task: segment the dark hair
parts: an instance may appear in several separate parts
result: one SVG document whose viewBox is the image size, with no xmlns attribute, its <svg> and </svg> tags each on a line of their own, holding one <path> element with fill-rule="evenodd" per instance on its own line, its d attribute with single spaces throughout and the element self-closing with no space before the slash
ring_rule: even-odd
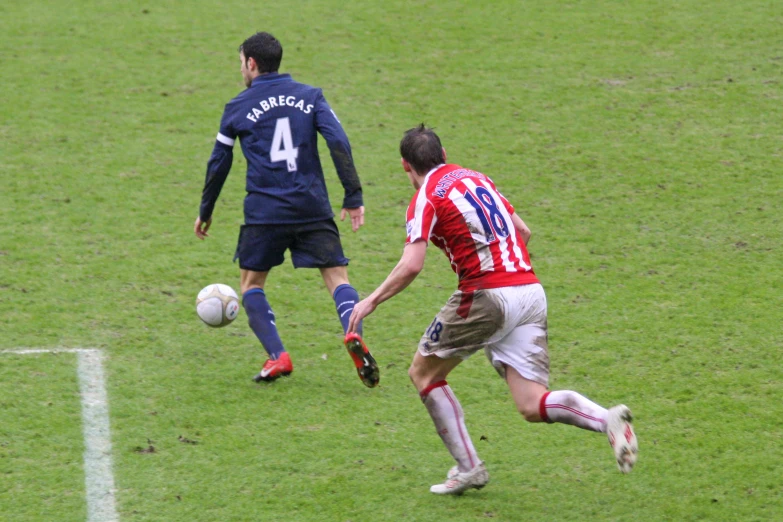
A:
<svg viewBox="0 0 783 522">
<path fill-rule="evenodd" d="M 258 66 L 260 73 L 268 73 L 277 72 L 283 55 L 283 50 L 279 41 L 272 34 L 265 32 L 258 32 L 245 40 L 239 47 L 239 52 L 243 53 L 246 60 L 252 57 Z"/>
<path fill-rule="evenodd" d="M 403 138 L 400 143 L 400 151 L 402 158 L 408 162 L 417 173 L 424 174 L 433 168 L 445 162 L 442 145 L 440 139 L 433 130 L 428 128 L 423 123 L 418 126 L 406 131 Z"/>
</svg>

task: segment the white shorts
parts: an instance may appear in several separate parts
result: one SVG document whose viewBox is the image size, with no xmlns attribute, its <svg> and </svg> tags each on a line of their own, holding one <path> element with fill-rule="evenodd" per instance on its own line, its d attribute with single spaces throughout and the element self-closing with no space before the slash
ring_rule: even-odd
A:
<svg viewBox="0 0 783 522">
<path fill-rule="evenodd" d="M 418 350 L 424 356 L 435 355 L 441 358 L 456 358 L 466 359 L 482 348 L 496 371 L 505 379 L 505 365 L 511 366 L 524 377 L 548 387 L 549 371 L 549 359 L 547 347 L 547 304 L 545 292 L 540 284 L 525 285 L 481 290 L 473 292 L 456 291 L 437 315 L 420 340 Z"/>
</svg>

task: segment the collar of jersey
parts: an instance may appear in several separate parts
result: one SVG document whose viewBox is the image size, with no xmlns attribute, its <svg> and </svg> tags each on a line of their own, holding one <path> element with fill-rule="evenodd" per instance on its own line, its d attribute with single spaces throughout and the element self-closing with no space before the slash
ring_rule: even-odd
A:
<svg viewBox="0 0 783 522">
<path fill-rule="evenodd" d="M 422 184 L 422 186 L 426 186 L 427 183 L 430 177 L 433 173 L 446 165 L 445 163 L 444 163 L 437 166 L 432 169 L 426 174 Z"/>
<path fill-rule="evenodd" d="M 251 86 L 260 83 L 264 83 L 284 81 L 291 81 L 291 76 L 287 73 L 282 74 L 274 73 L 269 73 L 258 76 L 252 80 Z"/>
</svg>

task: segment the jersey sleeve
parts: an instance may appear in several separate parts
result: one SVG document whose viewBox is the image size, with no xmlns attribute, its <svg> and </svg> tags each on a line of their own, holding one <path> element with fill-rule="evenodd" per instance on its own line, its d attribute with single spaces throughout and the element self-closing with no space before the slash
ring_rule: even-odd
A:
<svg viewBox="0 0 783 522">
<path fill-rule="evenodd" d="M 362 187 L 353 161 L 351 147 L 347 136 L 336 115 L 319 89 L 315 100 L 315 122 L 317 130 L 324 138 L 330 151 L 333 162 L 339 178 L 344 189 L 344 196 L 342 208 L 357 208 L 363 205 Z"/>
<path fill-rule="evenodd" d="M 200 219 L 203 223 L 211 218 L 214 207 L 231 168 L 233 160 L 233 147 L 236 137 L 236 133 L 230 123 L 229 109 L 226 105 L 213 150 L 207 164 L 207 168 L 199 212 Z"/>
<path fill-rule="evenodd" d="M 406 215 L 406 245 L 420 240 L 429 241 L 433 229 L 437 221 L 434 205 L 427 199 L 425 190 L 420 189 L 415 195 L 408 208 Z"/>
<path fill-rule="evenodd" d="M 237 136 L 237 133 L 232 124 L 232 112 L 229 105 L 226 105 L 223 115 L 221 119 L 220 128 L 216 138 L 217 142 L 229 147 L 233 147 Z"/>
</svg>

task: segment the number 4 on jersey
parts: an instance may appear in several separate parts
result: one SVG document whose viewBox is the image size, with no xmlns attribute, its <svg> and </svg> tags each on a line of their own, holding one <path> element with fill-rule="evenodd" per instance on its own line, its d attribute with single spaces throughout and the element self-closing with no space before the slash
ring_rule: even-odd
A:
<svg viewBox="0 0 783 522">
<path fill-rule="evenodd" d="M 293 146 L 293 142 L 289 118 L 285 117 L 276 120 L 276 124 L 270 150 L 270 158 L 272 162 L 286 161 L 288 171 L 293 172 L 297 170 L 297 166 L 298 148 Z"/>
</svg>

